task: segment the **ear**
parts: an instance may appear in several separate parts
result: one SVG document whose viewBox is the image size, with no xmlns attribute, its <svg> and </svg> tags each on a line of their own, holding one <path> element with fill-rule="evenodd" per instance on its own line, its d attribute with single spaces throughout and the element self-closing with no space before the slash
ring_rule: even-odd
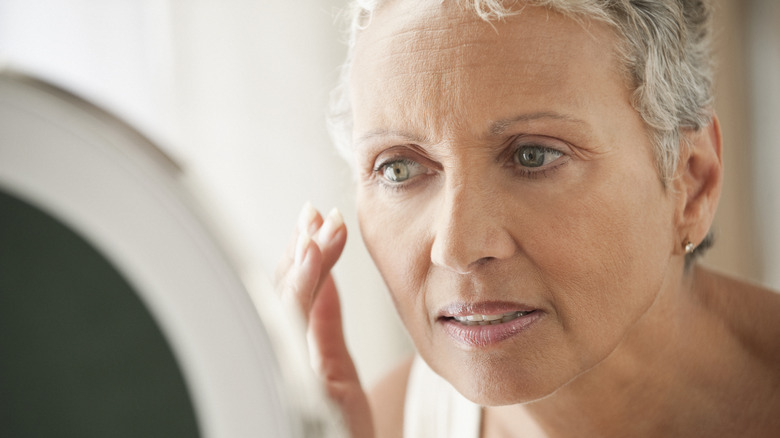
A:
<svg viewBox="0 0 780 438">
<path fill-rule="evenodd" d="M 720 127 L 717 116 L 713 114 L 712 120 L 710 124 L 698 130 L 690 130 L 683 133 L 683 141 L 680 158 L 677 169 L 674 185 L 679 198 L 676 217 L 679 241 L 678 249 L 682 252 L 685 241 L 689 241 L 698 246 L 708 233 L 712 224 L 721 193 L 723 175 L 722 156 L 722 143 Z"/>
</svg>

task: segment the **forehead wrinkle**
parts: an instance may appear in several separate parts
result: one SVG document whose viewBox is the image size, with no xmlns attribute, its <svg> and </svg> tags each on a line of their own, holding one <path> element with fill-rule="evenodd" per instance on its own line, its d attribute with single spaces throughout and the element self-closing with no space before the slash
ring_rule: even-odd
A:
<svg viewBox="0 0 780 438">
<path fill-rule="evenodd" d="M 399 137 L 417 143 L 430 143 L 430 140 L 426 137 L 420 136 L 406 131 L 391 129 L 379 128 L 368 131 L 359 137 L 356 142 L 358 146 L 365 143 L 370 140 L 385 137 Z"/>
<path fill-rule="evenodd" d="M 420 6 L 417 2 L 413 2 L 413 8 L 408 8 L 402 16 L 413 16 L 413 20 L 402 20 L 396 19 L 382 20 L 383 13 L 393 13 L 382 8 L 374 12 L 374 19 L 371 26 L 364 29 L 357 40 L 358 44 L 365 43 L 369 46 L 382 47 L 386 48 L 395 46 L 392 54 L 413 54 L 419 52 L 429 53 L 430 49 L 434 48 L 437 54 L 445 54 L 463 45 L 472 45 L 476 43 L 492 43 L 492 39 L 481 37 L 486 26 L 491 27 L 496 34 L 498 33 L 493 23 L 488 23 L 474 14 L 464 14 L 457 8 L 453 15 L 452 7 L 443 2 L 420 10 Z M 395 5 L 403 9 L 399 3 Z M 457 28 L 457 32 L 452 31 Z"/>
<path fill-rule="evenodd" d="M 388 40 L 386 53 L 377 59 L 377 63 L 389 66 L 395 65 L 399 74 L 411 75 L 429 73 L 445 73 L 471 67 L 480 67 L 484 68 L 487 64 L 498 63 L 498 61 L 485 54 L 470 62 L 465 61 L 469 58 L 474 58 L 473 53 L 467 56 L 470 51 L 481 46 L 486 46 L 492 43 L 488 40 L 466 41 L 422 41 L 418 40 L 412 45 L 394 44 Z M 405 62 L 410 56 L 422 54 L 425 58 L 417 65 Z M 407 65 L 406 69 L 400 68 Z"/>
<path fill-rule="evenodd" d="M 491 135 L 496 136 L 502 135 L 509 127 L 516 123 L 519 123 L 542 119 L 549 119 L 560 120 L 579 124 L 584 126 L 588 124 L 585 121 L 572 117 L 568 115 L 555 112 L 536 112 L 538 113 L 523 114 L 510 118 L 498 120 L 492 123 L 491 124 L 488 131 Z"/>
</svg>

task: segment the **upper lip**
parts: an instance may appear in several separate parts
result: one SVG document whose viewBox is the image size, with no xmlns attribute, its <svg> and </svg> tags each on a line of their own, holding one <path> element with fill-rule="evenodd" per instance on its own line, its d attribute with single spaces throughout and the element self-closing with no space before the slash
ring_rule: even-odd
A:
<svg viewBox="0 0 780 438">
<path fill-rule="evenodd" d="M 450 303 L 442 307 L 438 312 L 438 317 L 443 318 L 464 317 L 470 315 L 480 314 L 485 315 L 494 315 L 519 311 L 528 312 L 538 309 L 535 307 L 524 304 L 506 301 L 484 301 L 482 302 L 456 302 Z"/>
</svg>

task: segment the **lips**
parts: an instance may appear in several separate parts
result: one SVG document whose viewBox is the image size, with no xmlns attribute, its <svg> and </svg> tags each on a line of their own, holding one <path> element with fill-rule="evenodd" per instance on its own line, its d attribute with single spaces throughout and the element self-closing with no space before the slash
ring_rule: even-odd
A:
<svg viewBox="0 0 780 438">
<path fill-rule="evenodd" d="M 523 333 L 542 317 L 543 311 L 528 306 L 511 303 L 458 303 L 445 307 L 440 313 L 437 321 L 447 335 L 464 347 L 473 348 L 483 348 L 491 346 Z"/>
<path fill-rule="evenodd" d="M 475 314 L 463 316 L 454 316 L 453 318 L 457 321 L 467 326 L 482 325 L 480 326 L 489 325 L 494 325 L 508 322 L 517 318 L 532 313 L 527 311 L 515 311 L 496 315 L 491 315 Z"/>
</svg>

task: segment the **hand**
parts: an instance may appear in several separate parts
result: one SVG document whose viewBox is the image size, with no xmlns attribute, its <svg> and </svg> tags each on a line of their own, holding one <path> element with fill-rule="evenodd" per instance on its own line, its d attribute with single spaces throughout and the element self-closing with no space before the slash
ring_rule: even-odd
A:
<svg viewBox="0 0 780 438">
<path fill-rule="evenodd" d="M 300 215 L 298 225 L 286 254 L 277 268 L 276 280 L 282 299 L 288 306 L 299 309 L 306 323 L 310 357 L 315 371 L 323 381 L 327 394 L 336 404 L 342 413 L 346 425 L 353 438 L 373 437 L 373 425 L 366 395 L 362 388 L 353 362 L 348 352 L 344 338 L 338 293 L 330 271 L 341 254 L 346 243 L 347 231 L 340 213 L 334 208 L 325 219 L 307 202 Z"/>
</svg>

